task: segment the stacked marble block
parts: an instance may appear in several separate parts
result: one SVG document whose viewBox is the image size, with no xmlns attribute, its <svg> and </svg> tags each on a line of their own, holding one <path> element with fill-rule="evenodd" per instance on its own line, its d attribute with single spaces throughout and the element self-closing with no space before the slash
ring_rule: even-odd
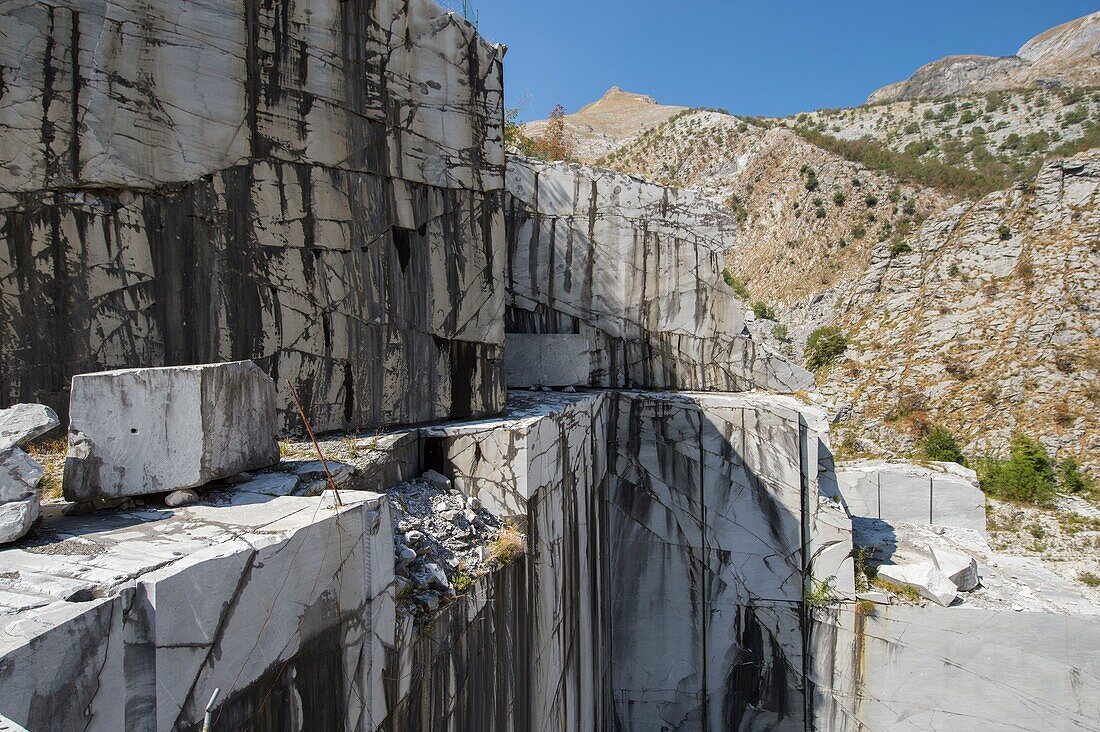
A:
<svg viewBox="0 0 1100 732">
<path fill-rule="evenodd" d="M 985 497 L 980 488 L 975 472 L 954 463 L 933 463 L 927 466 L 913 464 L 876 461 L 860 461 L 839 465 L 836 475 L 845 504 L 853 516 L 881 519 L 888 522 L 958 526 L 984 532 L 986 528 Z"/>
<path fill-rule="evenodd" d="M 672 189 L 625 175 L 563 163 L 549 164 L 513 156 L 507 161 L 506 186 L 507 379 L 509 387 L 584 385 L 606 387 L 695 389 L 728 392 L 764 389 L 788 393 L 814 387 L 811 375 L 743 335 L 742 305 L 722 279 L 724 255 L 736 244 L 736 222 L 731 213 L 693 191 Z"/>
<path fill-rule="evenodd" d="M 456 483 L 496 511 L 522 518 L 528 530 L 531 598 L 530 643 L 540 651 L 531 668 L 531 715 L 547 729 L 723 729 L 761 726 L 802 730 L 805 719 L 803 596 L 814 581 L 829 581 L 841 594 L 854 592 L 848 519 L 818 471 L 830 461 L 819 430 L 824 418 L 791 399 L 758 395 L 606 393 L 580 395 L 515 393 L 514 411 L 506 422 L 489 421 L 424 430 L 425 461 L 451 471 Z M 507 455 L 508 471 L 492 469 Z"/>
<path fill-rule="evenodd" d="M 31 404 L 20 404 L 0 411 L 0 545 L 18 540 L 27 533 L 40 516 L 40 502 L 38 494 L 38 487 L 45 470 L 22 449 L 28 443 L 59 425 L 57 417 L 48 406 Z"/>
<path fill-rule="evenodd" d="M 74 374 L 118 368 L 252 359 L 277 380 L 283 429 L 301 429 L 284 380 L 293 381 L 319 430 L 455 419 L 503 409 L 503 245 L 502 48 L 485 43 L 465 20 L 429 0 L 302 0 L 280 4 L 46 0 L 0 8 L 0 69 L 4 79 L 0 115 L 0 367 L 5 376 L 0 402 L 41 401 L 65 417 L 70 379 Z"/>
</svg>

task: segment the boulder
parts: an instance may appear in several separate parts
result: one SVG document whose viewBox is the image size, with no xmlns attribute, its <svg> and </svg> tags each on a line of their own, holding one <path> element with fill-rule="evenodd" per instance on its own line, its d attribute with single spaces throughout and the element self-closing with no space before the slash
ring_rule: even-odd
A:
<svg viewBox="0 0 1100 732">
<path fill-rule="evenodd" d="M 957 596 L 957 589 L 954 583 L 931 562 L 925 563 L 901 565 L 881 565 L 878 569 L 878 576 L 897 584 L 912 587 L 923 597 L 944 607 L 949 606 Z"/>
<path fill-rule="evenodd" d="M 978 566 L 976 561 L 971 557 L 965 554 L 933 546 L 930 551 L 934 565 L 953 582 L 959 591 L 968 592 L 977 588 L 979 584 Z"/>
<path fill-rule="evenodd" d="M 195 491 L 188 489 L 184 489 L 170 493 L 165 499 L 165 503 L 168 507 L 175 508 L 191 505 L 198 502 L 199 497 Z"/>
<path fill-rule="evenodd" d="M 428 470 L 421 476 L 421 480 L 431 486 L 443 491 L 449 491 L 452 486 L 451 480 L 434 470 Z"/>
<path fill-rule="evenodd" d="M 22 450 L 13 445 L 5 448 L 0 448 L 0 503 L 23 499 L 35 493 L 38 484 L 44 473 L 43 467 Z"/>
<path fill-rule="evenodd" d="M 209 365 L 121 370 L 74 376 L 70 401 L 69 445 L 63 484 L 66 499 L 77 501 L 170 492 L 195 487 L 245 471 L 268 466 L 280 460 L 276 438 L 276 389 L 273 380 L 251 361 Z"/>
<path fill-rule="evenodd" d="M 0 544 L 13 542 L 23 537 L 30 529 L 40 515 L 40 503 L 36 494 L 22 499 L 0 504 Z"/>
<path fill-rule="evenodd" d="M 35 404 L 18 404 L 9 408 L 0 410 L 0 449 L 15 446 L 22 446 L 59 425 L 59 421 L 54 411 L 45 405 Z"/>
</svg>

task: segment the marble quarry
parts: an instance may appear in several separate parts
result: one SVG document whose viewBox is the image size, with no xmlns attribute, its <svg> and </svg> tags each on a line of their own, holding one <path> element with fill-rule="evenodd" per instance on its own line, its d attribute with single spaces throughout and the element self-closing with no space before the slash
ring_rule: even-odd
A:
<svg viewBox="0 0 1100 732">
<path fill-rule="evenodd" d="M 588 386 L 730 391 L 758 388 L 788 393 L 814 387 L 811 375 L 743 335 L 742 305 L 722 279 L 722 262 L 737 230 L 733 213 L 711 203 L 694 191 L 672 189 L 622 174 L 561 163 L 551 164 L 512 156 L 508 160 L 505 180 L 507 333 L 526 336 L 515 357 L 529 358 L 531 335 L 579 335 L 587 339 Z M 542 386 L 523 379 L 509 371 L 509 387 Z M 559 343 L 547 337 L 544 348 L 552 353 Z"/>
<path fill-rule="evenodd" d="M 64 473 L 64 497 L 74 502 L 169 492 L 201 486 L 246 471 L 270 466 L 280 460 L 276 438 L 275 383 L 251 361 L 213 365 L 122 370 L 78 375 L 72 381 L 68 450 Z"/>
<path fill-rule="evenodd" d="M 0 404 L 38 401 L 65 415 L 71 376 L 101 370 L 252 359 L 277 381 L 284 430 L 300 431 L 284 381 L 294 382 L 316 425 L 326 430 L 439 420 L 501 410 L 503 406 L 503 265 L 502 47 L 483 42 L 468 22 L 428 0 L 282 0 L 276 3 L 51 0 L 7 3 L 0 11 L 0 385 Z"/>
<path fill-rule="evenodd" d="M 504 157 L 503 47 L 486 43 L 464 19 L 429 0 L 247 0 L 239 4 L 153 0 L 17 0 L 0 7 L 0 406 L 0 502 L 0 730 L 202 730 L 209 705 L 211 730 L 497 731 L 684 730 L 1100 729 L 1100 608 L 1043 568 L 997 556 L 986 542 L 983 499 L 970 474 L 953 468 L 833 463 L 827 416 L 806 399 L 813 377 L 751 339 L 720 267 L 737 221 L 698 194 L 577 165 Z M 944 606 L 865 590 L 853 555 L 874 544 L 880 567 L 928 566 Z M 61 423 L 70 426 L 63 497 L 40 499 L 33 442 Z M 513 557 L 493 553 L 485 543 L 505 530 L 524 539 Z M 275 440 L 302 434 L 292 386 L 321 441 Z"/>
</svg>

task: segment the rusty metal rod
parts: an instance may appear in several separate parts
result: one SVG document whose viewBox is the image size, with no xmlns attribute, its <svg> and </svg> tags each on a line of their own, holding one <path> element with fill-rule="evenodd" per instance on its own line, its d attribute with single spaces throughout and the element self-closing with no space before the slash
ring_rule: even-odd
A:
<svg viewBox="0 0 1100 732">
<path fill-rule="evenodd" d="M 334 493 L 337 507 L 343 505 L 336 483 L 330 471 L 326 460 L 312 429 L 310 422 L 306 414 L 294 387 L 290 380 L 285 380 L 307 432 L 312 441 L 326 475 L 329 486 Z"/>
</svg>

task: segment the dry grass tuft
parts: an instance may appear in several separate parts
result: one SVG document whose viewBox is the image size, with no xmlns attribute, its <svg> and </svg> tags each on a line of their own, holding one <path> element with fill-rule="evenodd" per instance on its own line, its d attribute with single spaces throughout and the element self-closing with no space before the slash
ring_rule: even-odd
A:
<svg viewBox="0 0 1100 732">
<path fill-rule="evenodd" d="M 489 559 L 504 564 L 514 561 L 524 554 L 526 550 L 526 541 L 524 535 L 512 526 L 506 526 L 489 546 Z"/>
</svg>

